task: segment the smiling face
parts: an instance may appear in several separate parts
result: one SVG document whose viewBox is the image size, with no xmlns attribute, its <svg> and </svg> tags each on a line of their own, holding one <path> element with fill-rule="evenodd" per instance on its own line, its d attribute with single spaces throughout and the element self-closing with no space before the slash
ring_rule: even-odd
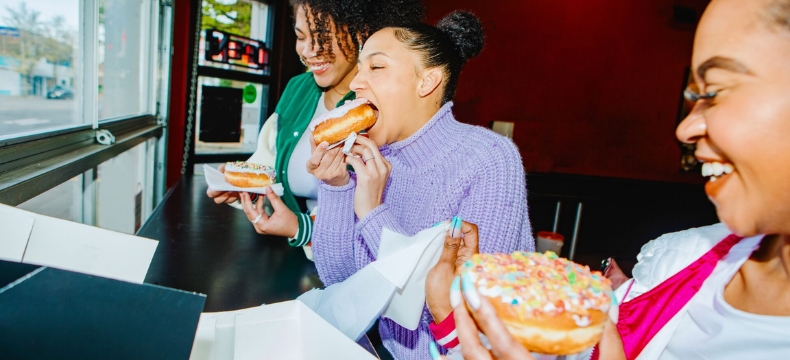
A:
<svg viewBox="0 0 790 360">
<path fill-rule="evenodd" d="M 696 156 L 703 163 L 703 174 L 710 177 L 704 189 L 716 207 L 719 218 L 734 232 L 742 236 L 779 233 L 790 235 L 790 113 L 790 31 L 770 24 L 766 18 L 766 8 L 774 0 L 713 0 L 707 9 L 699 25 L 695 39 L 692 62 L 695 79 L 702 93 L 713 97 L 698 101 L 691 113 L 678 127 L 677 136 L 680 141 L 697 144 Z"/>
<path fill-rule="evenodd" d="M 435 81 L 437 69 L 422 69 L 420 54 L 409 50 L 395 37 L 393 28 L 386 28 L 375 33 L 366 41 L 359 57 L 358 73 L 351 83 L 351 89 L 355 91 L 358 97 L 365 98 L 378 109 L 378 121 L 368 132 L 370 138 L 380 145 L 387 144 L 402 140 L 417 131 L 439 107 L 441 96 L 441 78 Z"/>
<path fill-rule="evenodd" d="M 332 50 L 331 54 L 325 52 L 320 54 L 317 42 L 313 44 L 312 37 L 309 24 L 314 24 L 314 21 L 308 22 L 308 16 L 312 21 L 312 15 L 305 6 L 294 7 L 295 16 L 294 30 L 297 38 L 296 45 L 296 52 L 309 67 L 318 85 L 324 88 L 336 86 L 342 82 L 348 83 L 353 78 L 356 67 L 356 59 L 349 59 L 340 49 L 336 35 L 332 36 Z M 332 34 L 336 34 L 334 22 L 330 30 Z"/>
</svg>

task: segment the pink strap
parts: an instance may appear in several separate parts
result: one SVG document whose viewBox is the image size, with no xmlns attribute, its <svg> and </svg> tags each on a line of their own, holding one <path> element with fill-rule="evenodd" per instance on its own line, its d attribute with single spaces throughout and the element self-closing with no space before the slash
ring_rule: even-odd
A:
<svg viewBox="0 0 790 360">
<path fill-rule="evenodd" d="M 631 300 L 620 305 L 617 328 L 623 342 L 626 358 L 630 360 L 635 359 L 658 332 L 690 301 L 713 271 L 718 263 L 742 237 L 730 235 L 716 245 L 708 252 L 699 259 L 646 293 L 640 295 Z M 593 353 L 592 359 L 598 359 L 598 351 L 597 346 Z"/>
<path fill-rule="evenodd" d="M 629 294 L 632 287 L 635 281 L 636 280 L 632 279 L 623 297 L 622 298 L 623 300 L 627 299 L 628 294 Z"/>
</svg>

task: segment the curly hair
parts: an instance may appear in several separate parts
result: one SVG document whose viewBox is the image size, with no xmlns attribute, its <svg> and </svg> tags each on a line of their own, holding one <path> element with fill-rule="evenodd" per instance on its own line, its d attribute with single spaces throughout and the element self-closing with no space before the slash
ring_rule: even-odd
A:
<svg viewBox="0 0 790 360">
<path fill-rule="evenodd" d="M 337 37 L 339 47 L 342 54 L 350 59 L 356 59 L 360 45 L 364 43 L 371 34 L 385 27 L 412 25 L 424 21 L 425 11 L 419 0 L 289 0 L 294 12 L 294 18 L 297 11 L 307 11 L 307 19 L 312 45 L 318 45 L 318 53 L 334 59 L 334 54 L 332 46 L 333 36 Z"/>
<path fill-rule="evenodd" d="M 483 26 L 479 18 L 470 12 L 462 11 L 454 11 L 440 20 L 435 27 L 427 24 L 416 24 L 399 27 L 394 27 L 394 35 L 407 49 L 417 52 L 422 57 L 422 67 L 427 68 L 438 67 L 442 69 L 447 79 L 443 94 L 442 104 L 449 102 L 454 97 L 458 82 L 458 78 L 462 69 L 468 60 L 478 55 L 484 47 L 485 37 Z"/>
</svg>

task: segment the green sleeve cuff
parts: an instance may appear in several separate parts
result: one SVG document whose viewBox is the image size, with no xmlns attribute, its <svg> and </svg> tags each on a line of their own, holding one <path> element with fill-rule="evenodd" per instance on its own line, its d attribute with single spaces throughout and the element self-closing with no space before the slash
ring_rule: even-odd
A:
<svg viewBox="0 0 790 360">
<path fill-rule="evenodd" d="M 300 247 L 306 245 L 311 241 L 313 230 L 313 220 L 308 214 L 298 213 L 297 214 L 299 228 L 297 233 L 294 238 L 289 238 L 288 241 L 289 245 L 296 247 Z"/>
</svg>

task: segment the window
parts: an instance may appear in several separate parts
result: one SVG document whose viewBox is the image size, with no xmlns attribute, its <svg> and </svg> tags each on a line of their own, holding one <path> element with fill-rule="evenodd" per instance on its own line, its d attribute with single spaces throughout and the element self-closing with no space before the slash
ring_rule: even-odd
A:
<svg viewBox="0 0 790 360">
<path fill-rule="evenodd" d="M 84 175 L 81 174 L 19 205 L 21 209 L 56 218 L 78 222 L 83 222 L 83 183 Z"/>
<path fill-rule="evenodd" d="M 156 147 L 156 139 L 150 139 L 91 169 L 19 205 L 19 208 L 37 213 L 62 219 L 90 224 L 107 229 L 129 234 L 134 234 L 151 214 L 154 207 L 153 195 L 154 185 L 154 167 Z"/>
<path fill-rule="evenodd" d="M 164 195 L 164 162 L 165 140 L 162 136 L 167 114 L 166 100 L 168 88 L 173 2 L 153 0 L 9 0 L 0 4 L 0 202 L 38 213 L 128 233 L 135 233 Z"/>
<path fill-rule="evenodd" d="M 76 65 L 80 58 L 79 37 L 79 26 L 81 18 L 79 11 L 79 0 L 13 0 L 4 2 L 0 8 L 0 137 L 37 132 L 89 123 L 89 119 L 79 117 L 80 87 Z"/>
<path fill-rule="evenodd" d="M 150 0 L 99 0 L 98 47 L 98 116 L 100 120 L 140 114 L 148 108 L 148 98 L 143 90 L 146 86 L 149 71 L 146 60 L 147 50 L 151 50 L 147 42 L 146 20 L 150 6 Z"/>
<path fill-rule="evenodd" d="M 95 206 L 96 210 L 96 225 L 103 228 L 125 233 L 134 234 L 153 210 L 152 197 L 155 141 L 151 139 L 99 165 L 97 169 Z"/>
</svg>

